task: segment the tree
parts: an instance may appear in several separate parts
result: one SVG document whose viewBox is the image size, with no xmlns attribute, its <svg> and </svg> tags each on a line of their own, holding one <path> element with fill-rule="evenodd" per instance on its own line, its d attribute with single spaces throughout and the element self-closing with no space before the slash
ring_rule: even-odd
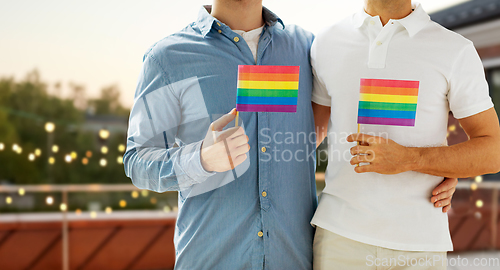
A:
<svg viewBox="0 0 500 270">
<path fill-rule="evenodd" d="M 95 131 L 87 131 L 80 128 L 85 120 L 85 89 L 83 85 L 72 83 L 73 95 L 68 100 L 49 94 L 47 90 L 47 83 L 43 82 L 38 71 L 34 70 L 23 79 L 17 81 L 13 78 L 0 78 L 0 143 L 4 144 L 4 149 L 0 153 L 0 180 L 6 180 L 14 184 L 46 183 L 48 178 L 48 162 L 49 154 L 47 149 L 48 135 L 44 128 L 45 122 L 55 122 L 56 128 L 52 135 L 54 144 L 58 145 L 59 151 L 50 155 L 56 157 L 56 163 L 50 167 L 50 174 L 55 183 L 130 183 L 124 174 L 123 167 L 116 162 L 118 156 L 122 154 L 117 151 L 118 143 L 123 143 L 124 134 L 114 134 L 108 141 L 109 153 L 105 156 L 108 160 L 108 166 L 102 168 L 99 164 L 100 155 Z M 92 100 L 88 103 L 94 105 L 99 114 L 114 115 L 128 115 L 128 111 L 123 108 L 119 102 L 120 93 L 118 87 L 110 86 L 102 89 L 100 98 Z M 34 153 L 37 148 L 42 151 L 42 155 L 33 161 L 28 160 L 29 153 Z M 77 159 L 69 163 L 64 162 L 65 155 L 72 153 L 77 153 Z M 82 160 L 85 156 L 87 151 L 92 151 L 93 157 L 88 159 L 88 164 L 82 164 Z M 11 150 L 14 143 L 23 148 L 21 155 Z"/>
<path fill-rule="evenodd" d="M 111 115 L 128 116 L 128 110 L 122 107 L 119 100 L 120 98 L 120 88 L 116 85 L 111 85 L 101 89 L 100 98 L 96 99 L 89 100 L 89 107 L 92 107 L 92 111 L 97 115 Z"/>
</svg>

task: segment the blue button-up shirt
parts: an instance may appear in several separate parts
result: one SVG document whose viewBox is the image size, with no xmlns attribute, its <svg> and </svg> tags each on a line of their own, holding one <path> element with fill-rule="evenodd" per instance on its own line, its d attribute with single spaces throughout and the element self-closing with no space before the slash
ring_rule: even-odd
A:
<svg viewBox="0 0 500 270">
<path fill-rule="evenodd" d="M 284 26 L 278 17 L 264 7 L 263 14 L 266 23 L 258 44 L 257 65 L 277 65 L 300 66 L 300 78 L 297 113 L 272 113 L 240 112 L 241 124 L 249 138 L 250 149 L 247 160 L 232 171 L 217 173 L 204 171 L 200 161 L 200 147 L 211 122 L 235 107 L 238 65 L 256 65 L 251 51 L 243 38 L 208 13 L 209 7 L 203 7 L 197 20 L 182 30 L 156 43 L 145 55 L 130 117 L 126 152 L 124 157 L 125 171 L 137 187 L 159 192 L 179 190 L 179 209 L 174 238 L 176 253 L 176 269 L 312 269 L 312 248 L 314 229 L 309 224 L 317 205 L 315 178 L 315 145 L 314 124 L 311 105 L 312 77 L 309 55 L 313 35 L 295 26 Z"/>
</svg>

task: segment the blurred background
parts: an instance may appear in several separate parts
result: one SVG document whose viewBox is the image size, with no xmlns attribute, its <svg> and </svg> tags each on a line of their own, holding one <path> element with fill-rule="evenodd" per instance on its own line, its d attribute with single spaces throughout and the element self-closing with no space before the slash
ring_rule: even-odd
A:
<svg viewBox="0 0 500 270">
<path fill-rule="evenodd" d="M 181 29 L 196 19 L 200 6 L 211 1 L 186 0 L 180 1 L 123 1 L 113 0 L 103 1 L 22 0 L 0 2 L 0 269 L 172 269 L 174 264 L 173 234 L 177 208 L 177 192 L 168 192 L 160 194 L 136 189 L 124 174 L 122 158 L 125 148 L 128 114 L 133 101 L 136 81 L 141 67 L 143 53 L 158 40 Z M 448 257 L 499 258 L 498 194 L 500 175 L 485 175 L 460 181 L 449 217 L 455 252 Z M 421 0 L 423 7 L 430 13 L 433 20 L 473 41 L 482 59 L 497 113 L 500 107 L 500 0 Z M 320 0 L 310 2 L 294 0 L 264 0 L 263 4 L 279 15 L 286 24 L 297 24 L 314 33 L 360 9 L 363 1 L 342 1 Z M 449 144 L 455 144 L 468 139 L 458 123 L 450 114 L 449 129 Z M 324 186 L 325 163 L 319 163 L 317 175 L 318 195 Z M 496 267 L 467 267 L 453 266 L 448 269 L 500 269 Z"/>
</svg>

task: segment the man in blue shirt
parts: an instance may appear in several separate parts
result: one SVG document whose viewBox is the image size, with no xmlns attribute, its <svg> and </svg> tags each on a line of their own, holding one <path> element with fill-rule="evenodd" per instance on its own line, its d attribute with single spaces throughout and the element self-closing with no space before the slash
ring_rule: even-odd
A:
<svg viewBox="0 0 500 270">
<path fill-rule="evenodd" d="M 308 55 L 314 35 L 295 26 L 285 26 L 277 16 L 263 7 L 261 1 L 214 1 L 213 8 L 206 6 L 201 9 L 197 20 L 179 32 L 159 41 L 146 53 L 129 122 L 127 150 L 124 159 L 126 173 L 137 187 L 159 192 L 179 190 L 178 215 L 174 239 L 176 250 L 176 269 L 311 269 L 314 228 L 309 224 L 317 205 L 315 178 L 315 138 L 311 104 L 312 76 Z M 240 124 L 244 128 L 250 149 L 245 160 L 233 170 L 215 173 L 206 170 L 202 164 L 215 159 L 199 157 L 205 135 L 210 138 L 210 124 L 235 107 L 238 65 L 256 65 L 272 65 L 300 66 L 300 77 L 297 113 L 264 113 L 239 112 Z M 261 27 L 255 59 L 251 49 L 243 37 L 231 30 L 238 29 L 246 32 Z M 227 114 L 216 130 L 234 118 Z"/>
<path fill-rule="evenodd" d="M 159 192 L 179 190 L 179 209 L 174 239 L 176 251 L 176 269 L 312 269 L 312 248 L 314 228 L 309 224 L 317 205 L 316 187 L 314 178 L 316 145 L 311 104 L 312 76 L 309 55 L 313 35 L 295 26 L 285 26 L 277 16 L 262 6 L 262 1 L 215 0 L 213 7 L 206 6 L 201 9 L 197 20 L 179 32 L 158 42 L 146 52 L 130 117 L 127 147 L 124 159 L 126 173 L 137 187 Z M 256 65 L 300 66 L 300 76 L 297 113 L 262 113 L 240 112 L 239 128 L 234 128 L 234 113 L 238 65 Z M 221 133 L 224 126 L 230 127 Z"/>
</svg>

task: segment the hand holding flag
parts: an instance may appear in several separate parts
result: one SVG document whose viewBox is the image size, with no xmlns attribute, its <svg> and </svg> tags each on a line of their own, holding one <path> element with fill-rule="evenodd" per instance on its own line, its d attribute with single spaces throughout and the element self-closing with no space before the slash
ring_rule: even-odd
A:
<svg viewBox="0 0 500 270">
<path fill-rule="evenodd" d="M 406 164 L 402 161 L 408 161 L 399 156 L 406 148 L 398 144 L 391 140 L 380 137 L 366 135 L 360 133 L 360 124 L 395 126 L 413 127 L 415 124 L 419 86 L 419 81 L 392 80 L 380 79 L 361 79 L 360 84 L 360 96 L 358 108 L 358 133 L 350 135 L 347 140 L 350 142 L 358 141 L 358 146 L 351 148 L 351 154 L 355 156 L 351 160 L 351 165 L 357 165 L 355 172 L 376 172 L 384 174 L 394 174 L 407 171 Z M 360 163 L 370 163 L 370 165 L 360 166 Z M 391 157 L 390 151 L 395 151 Z"/>
<path fill-rule="evenodd" d="M 224 172 L 233 169 L 245 161 L 247 157 L 246 153 L 249 151 L 250 147 L 248 143 L 249 138 L 245 133 L 243 127 L 233 127 L 223 131 L 223 128 L 235 119 L 236 115 L 236 110 L 234 109 L 227 114 L 214 121 L 210 126 L 202 145 L 200 156 L 202 166 L 206 171 L 215 172 Z"/>
</svg>

